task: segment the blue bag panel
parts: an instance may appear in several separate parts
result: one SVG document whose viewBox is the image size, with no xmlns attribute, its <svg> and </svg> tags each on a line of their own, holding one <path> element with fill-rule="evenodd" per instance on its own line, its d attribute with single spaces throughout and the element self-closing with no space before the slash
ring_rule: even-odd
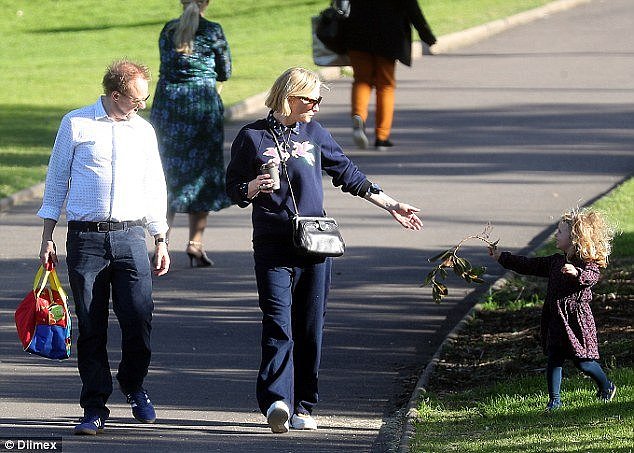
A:
<svg viewBox="0 0 634 453">
<path fill-rule="evenodd" d="M 25 351 L 52 359 L 58 359 L 60 360 L 67 359 L 70 355 L 70 326 L 64 327 L 53 325 L 37 325 L 34 334 L 33 338 Z"/>
</svg>

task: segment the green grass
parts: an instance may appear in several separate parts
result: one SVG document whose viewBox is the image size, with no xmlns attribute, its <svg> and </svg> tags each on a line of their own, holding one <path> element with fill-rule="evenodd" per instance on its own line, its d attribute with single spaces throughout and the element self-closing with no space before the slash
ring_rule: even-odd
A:
<svg viewBox="0 0 634 453">
<path fill-rule="evenodd" d="M 631 178 L 611 193 L 609 197 L 603 198 L 597 201 L 593 206 L 607 213 L 609 218 L 613 219 L 618 229 L 618 233 L 613 243 L 613 257 L 629 257 L 634 256 L 634 178 Z"/>
<path fill-rule="evenodd" d="M 124 56 L 144 62 L 150 66 L 156 82 L 159 67 L 157 44 L 158 35 L 165 22 L 181 14 L 178 0 L 147 0 L 143 2 L 124 0 L 99 1 L 95 0 L 0 0 L 0 31 L 3 43 L 0 62 L 0 198 L 43 179 L 50 149 L 61 117 L 68 110 L 90 103 L 101 94 L 100 82 L 106 65 L 112 60 Z M 222 95 L 226 105 L 232 105 L 249 96 L 265 91 L 276 77 L 286 68 L 298 65 L 312 68 L 310 18 L 328 5 L 327 0 L 213 0 L 205 16 L 222 24 L 232 50 L 234 69 L 233 77 L 224 84 Z M 421 3 L 431 27 L 438 36 L 463 29 L 547 3 L 549 0 L 426 0 Z M 14 159 L 23 155 L 24 161 Z"/>
<path fill-rule="evenodd" d="M 419 405 L 415 436 L 410 447 L 410 452 L 572 452 L 631 452 L 634 448 L 634 372 L 632 365 L 633 343 L 627 314 L 615 315 L 626 318 L 620 323 L 615 319 L 606 325 L 601 350 L 610 378 L 618 383 L 617 397 L 607 405 L 596 400 L 592 383 L 570 367 L 565 370 L 564 395 L 565 407 L 561 410 L 545 416 L 543 409 L 548 396 L 541 366 L 546 366 L 536 357 L 540 354 L 538 343 L 529 329 L 537 329 L 539 307 L 543 303 L 544 279 L 521 277 L 512 279 L 499 290 L 488 294 L 482 303 L 482 312 L 465 328 L 477 332 L 468 336 L 466 332 L 445 350 L 452 358 L 447 363 L 441 362 L 435 373 L 446 373 L 431 378 L 435 381 Z M 614 241 L 613 264 L 608 269 L 611 273 L 594 288 L 595 295 L 614 295 L 614 300 L 607 299 L 600 308 L 609 315 L 616 303 L 629 304 L 632 299 L 631 275 L 634 240 L 634 216 L 631 208 L 634 204 L 634 177 L 596 202 L 594 206 L 605 211 L 619 226 L 621 233 Z M 521 348 L 503 349 L 513 344 L 514 338 L 524 343 L 533 342 L 534 355 L 520 356 Z M 515 325 L 513 320 L 528 319 L 528 315 L 521 317 L 521 311 L 533 314 L 534 325 Z M 507 326 L 503 335 L 493 336 L 493 325 Z M 524 362 L 524 368 L 508 365 L 514 360 Z M 513 377 L 506 376 L 504 369 L 515 370 Z M 456 349 L 460 351 L 467 362 L 461 362 Z M 474 363 L 480 363 L 477 370 L 467 367 Z M 513 351 L 515 358 L 501 351 Z M 464 391 L 452 391 L 456 388 L 470 388 Z M 460 363 L 468 364 L 461 370 Z M 467 384 L 472 376 L 475 382 Z"/>
<path fill-rule="evenodd" d="M 417 435 L 411 446 L 410 452 L 489 452 L 493 453 L 510 452 L 632 452 L 634 409 L 634 369 L 628 368 L 612 372 L 611 376 L 620 383 L 617 399 L 607 404 L 598 401 L 588 381 L 578 376 L 568 378 L 565 386 L 571 390 L 566 393 L 566 405 L 560 410 L 545 416 L 543 409 L 548 396 L 544 388 L 543 378 L 527 378 L 439 398 L 430 394 L 418 408 L 419 416 L 416 425 Z"/>
</svg>

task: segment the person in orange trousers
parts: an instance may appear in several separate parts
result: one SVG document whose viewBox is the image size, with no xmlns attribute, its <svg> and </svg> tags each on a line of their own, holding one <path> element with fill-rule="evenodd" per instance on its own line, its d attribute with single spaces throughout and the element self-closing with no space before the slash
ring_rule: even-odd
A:
<svg viewBox="0 0 634 453">
<path fill-rule="evenodd" d="M 386 150 L 394 146 L 390 139 L 394 111 L 396 82 L 395 77 L 395 66 L 397 60 L 411 67 L 411 27 L 414 26 L 423 42 L 430 46 L 435 43 L 436 39 L 425 19 L 416 0 L 350 0 L 350 15 L 345 24 L 345 38 L 349 56 L 354 73 L 352 90 L 351 111 L 353 131 L 353 139 L 359 148 L 366 149 L 369 144 L 365 129 L 365 123 L 368 117 L 368 108 L 373 88 L 376 92 L 375 145 L 376 150 Z"/>
</svg>

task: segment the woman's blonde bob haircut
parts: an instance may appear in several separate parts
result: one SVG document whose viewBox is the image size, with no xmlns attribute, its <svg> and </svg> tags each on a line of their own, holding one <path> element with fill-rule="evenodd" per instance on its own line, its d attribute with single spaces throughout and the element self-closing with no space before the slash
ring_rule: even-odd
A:
<svg viewBox="0 0 634 453">
<path fill-rule="evenodd" d="M 288 100 L 288 96 L 310 96 L 316 89 L 320 89 L 323 84 L 316 73 L 307 69 L 299 67 L 294 67 L 288 69 L 276 79 L 265 101 L 265 105 L 270 109 L 285 116 L 290 116 L 291 110 Z"/>
</svg>

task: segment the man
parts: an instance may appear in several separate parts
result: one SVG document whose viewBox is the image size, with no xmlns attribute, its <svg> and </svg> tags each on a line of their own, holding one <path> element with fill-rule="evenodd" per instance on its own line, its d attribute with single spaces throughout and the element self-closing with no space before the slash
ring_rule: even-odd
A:
<svg viewBox="0 0 634 453">
<path fill-rule="evenodd" d="M 149 367 L 151 352 L 150 341 L 151 321 L 153 308 L 151 270 L 145 239 L 144 226 L 155 239 L 154 272 L 157 276 L 167 274 L 170 262 L 165 235 L 168 229 L 166 219 L 166 187 L 154 130 L 149 123 L 136 114 L 138 110 L 145 108 L 148 95 L 149 72 L 147 67 L 125 60 L 113 62 L 108 68 L 103 79 L 104 94 L 95 104 L 70 112 L 63 117 L 50 158 L 42 206 L 37 215 L 44 219 L 40 259 L 43 264 L 58 262 L 53 233 L 65 201 L 68 224 L 67 247 L 67 265 L 79 328 L 77 344 L 78 366 L 83 385 L 79 402 L 85 414 L 74 430 L 75 434 L 94 435 L 103 428 L 109 415 L 106 403 L 112 392 L 112 380 L 106 348 L 110 292 L 122 334 L 122 358 L 118 368 L 117 379 L 136 419 L 145 423 L 153 423 L 156 418 L 155 409 L 142 385 Z"/>
</svg>

